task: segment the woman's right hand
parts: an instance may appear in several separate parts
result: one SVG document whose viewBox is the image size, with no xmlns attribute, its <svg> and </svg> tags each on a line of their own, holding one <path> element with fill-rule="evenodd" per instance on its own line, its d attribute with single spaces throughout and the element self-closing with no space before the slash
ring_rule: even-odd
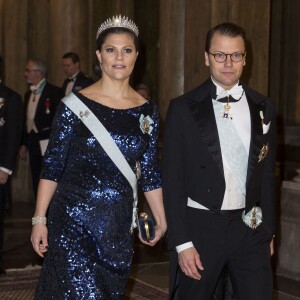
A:
<svg viewBox="0 0 300 300">
<path fill-rule="evenodd" d="M 48 248 L 48 230 L 46 225 L 44 224 L 36 224 L 32 226 L 31 240 L 32 244 L 35 251 L 39 256 L 44 257 L 44 253 L 47 252 Z"/>
</svg>

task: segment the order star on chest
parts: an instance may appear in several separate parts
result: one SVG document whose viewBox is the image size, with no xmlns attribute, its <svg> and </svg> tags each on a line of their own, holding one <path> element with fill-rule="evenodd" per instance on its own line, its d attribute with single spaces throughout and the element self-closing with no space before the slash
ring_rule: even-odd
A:
<svg viewBox="0 0 300 300">
<path fill-rule="evenodd" d="M 140 117 L 139 121 L 140 123 L 140 127 L 143 133 L 146 133 L 150 135 L 153 129 L 152 123 L 153 125 L 154 123 L 154 122 L 152 118 L 148 115 L 145 117 L 143 113 Z"/>
</svg>

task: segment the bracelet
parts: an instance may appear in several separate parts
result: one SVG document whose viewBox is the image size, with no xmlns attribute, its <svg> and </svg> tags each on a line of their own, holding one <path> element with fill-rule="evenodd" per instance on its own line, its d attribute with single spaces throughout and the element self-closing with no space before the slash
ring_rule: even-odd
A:
<svg viewBox="0 0 300 300">
<path fill-rule="evenodd" d="M 46 226 L 47 222 L 47 218 L 43 216 L 36 216 L 32 218 L 32 225 L 41 224 L 45 224 Z"/>
</svg>

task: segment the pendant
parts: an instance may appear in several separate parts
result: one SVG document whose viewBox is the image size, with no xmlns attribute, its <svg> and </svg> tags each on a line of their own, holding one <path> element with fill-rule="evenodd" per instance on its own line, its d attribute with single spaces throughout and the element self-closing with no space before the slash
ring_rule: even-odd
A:
<svg viewBox="0 0 300 300">
<path fill-rule="evenodd" d="M 50 110 L 47 106 L 46 110 L 46 114 L 50 114 Z"/>
<path fill-rule="evenodd" d="M 232 120 L 232 118 L 230 113 L 231 105 L 230 107 L 229 103 L 226 103 L 224 106 L 224 111 L 222 115 L 222 116 L 224 119 L 228 119 Z"/>
</svg>

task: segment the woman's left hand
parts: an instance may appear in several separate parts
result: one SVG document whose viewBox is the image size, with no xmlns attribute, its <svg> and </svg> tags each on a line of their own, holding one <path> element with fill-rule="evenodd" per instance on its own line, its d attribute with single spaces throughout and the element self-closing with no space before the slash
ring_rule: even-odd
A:
<svg viewBox="0 0 300 300">
<path fill-rule="evenodd" d="M 155 238 L 152 240 L 151 240 L 148 242 L 142 239 L 140 232 L 139 232 L 138 236 L 140 240 L 143 244 L 145 244 L 149 246 L 153 246 L 162 238 L 163 238 L 164 235 L 166 230 L 165 230 L 160 226 L 155 226 Z"/>
</svg>

